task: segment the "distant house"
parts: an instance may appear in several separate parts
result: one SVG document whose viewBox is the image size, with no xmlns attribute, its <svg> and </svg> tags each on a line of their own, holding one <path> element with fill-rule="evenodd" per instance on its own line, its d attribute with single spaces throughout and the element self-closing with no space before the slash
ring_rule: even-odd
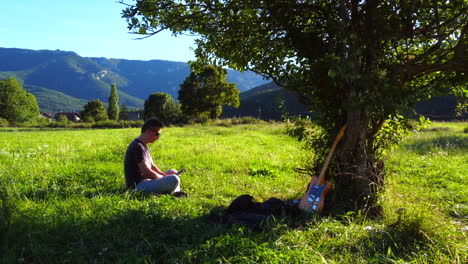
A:
<svg viewBox="0 0 468 264">
<path fill-rule="evenodd" d="M 50 113 L 44 112 L 40 112 L 40 113 L 39 117 L 41 118 L 45 118 L 49 120 L 52 120 L 53 118 L 53 117 Z"/>
<path fill-rule="evenodd" d="M 59 112 L 61 113 L 57 113 L 54 117 L 55 120 L 57 120 L 62 116 L 66 116 L 66 118 L 70 121 L 74 122 L 78 122 L 82 119 L 80 117 L 77 113 L 67 112 Z"/>
<path fill-rule="evenodd" d="M 131 120 L 132 121 L 137 120 L 141 120 L 142 118 L 142 112 L 140 111 L 136 111 L 138 112 L 130 112 L 129 111 L 127 120 Z"/>
</svg>

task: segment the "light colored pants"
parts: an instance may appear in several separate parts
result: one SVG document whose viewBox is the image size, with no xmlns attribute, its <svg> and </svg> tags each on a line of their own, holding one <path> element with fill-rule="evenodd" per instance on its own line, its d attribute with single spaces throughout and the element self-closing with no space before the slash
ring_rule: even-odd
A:
<svg viewBox="0 0 468 264">
<path fill-rule="evenodd" d="M 174 174 L 178 171 L 172 169 L 165 172 L 168 175 L 159 179 L 142 181 L 136 185 L 136 191 L 143 191 L 149 193 L 158 193 L 165 194 L 180 191 L 180 177 Z"/>
</svg>

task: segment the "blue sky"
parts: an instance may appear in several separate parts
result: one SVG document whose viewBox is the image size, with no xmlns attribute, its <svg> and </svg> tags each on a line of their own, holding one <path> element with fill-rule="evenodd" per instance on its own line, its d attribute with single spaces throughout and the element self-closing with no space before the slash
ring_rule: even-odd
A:
<svg viewBox="0 0 468 264">
<path fill-rule="evenodd" d="M 138 35 L 128 33 L 126 20 L 121 17 L 121 11 L 126 7 L 113 0 L 3 0 L 1 4 L 0 19 L 0 47 L 9 48 L 20 48 L 38 50 L 43 49 L 73 51 L 84 57 L 100 57 L 139 60 L 150 60 L 154 59 L 186 62 L 195 58 L 191 49 L 195 47 L 194 41 L 195 37 L 186 36 L 178 37 L 173 37 L 170 32 L 164 32 L 143 40 L 136 40 Z"/>
</svg>

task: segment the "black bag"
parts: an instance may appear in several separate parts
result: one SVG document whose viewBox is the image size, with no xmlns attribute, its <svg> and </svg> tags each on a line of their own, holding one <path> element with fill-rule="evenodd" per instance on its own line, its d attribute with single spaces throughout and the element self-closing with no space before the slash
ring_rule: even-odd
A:
<svg viewBox="0 0 468 264">
<path fill-rule="evenodd" d="M 293 203 L 283 201 L 273 197 L 262 203 L 253 201 L 253 197 L 246 194 L 240 196 L 233 200 L 227 209 L 220 215 L 211 214 L 210 219 L 215 222 L 225 224 L 235 225 L 235 224 L 248 226 L 254 228 L 259 227 L 261 223 L 272 217 L 281 218 L 287 216 L 293 216 L 297 215 L 298 211 L 297 205 Z"/>
</svg>

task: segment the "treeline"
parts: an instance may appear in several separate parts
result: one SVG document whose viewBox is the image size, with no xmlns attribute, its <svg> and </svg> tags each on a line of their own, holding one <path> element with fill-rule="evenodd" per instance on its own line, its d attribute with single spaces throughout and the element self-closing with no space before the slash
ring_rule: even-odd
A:
<svg viewBox="0 0 468 264">
<path fill-rule="evenodd" d="M 295 94 L 271 82 L 267 84 L 262 85 L 240 94 L 240 100 L 241 104 L 239 108 L 225 106 L 223 110 L 222 118 L 240 117 L 250 116 L 265 120 L 283 120 L 285 116 L 308 116 L 314 119 L 317 113 L 312 113 L 300 102 Z M 464 120 L 468 119 L 468 113 L 456 109 L 459 102 L 454 94 L 436 96 L 426 101 L 422 101 L 416 104 L 412 112 L 408 113 L 408 117 L 412 115 L 416 117 L 421 115 L 431 120 L 441 120 L 445 121 L 456 120 Z"/>
<path fill-rule="evenodd" d="M 218 118 L 222 113 L 223 105 L 239 107 L 239 92 L 235 84 L 226 82 L 227 70 L 219 66 L 207 65 L 200 65 L 193 63 L 191 67 L 191 73 L 180 86 L 178 101 L 177 103 L 169 93 L 157 92 L 149 95 L 145 102 L 142 110 L 136 121 L 129 121 L 129 116 L 132 111 L 124 104 L 120 105 L 116 84 L 112 84 L 107 109 L 101 100 L 94 99 L 86 103 L 80 113 L 72 113 L 76 120 L 72 120 L 66 115 L 59 115 L 56 119 L 46 118 L 40 115 L 37 101 L 33 95 L 27 92 L 15 78 L 11 77 L 1 81 L 0 86 L 1 105 L 0 120 L 0 126 L 28 126 L 51 127 L 91 128 L 102 127 L 128 127 L 141 126 L 142 120 L 152 117 L 157 117 L 168 125 L 190 123 L 194 122 L 201 123 Z"/>
<path fill-rule="evenodd" d="M 37 101 L 33 94 L 27 92 L 15 78 L 11 77 L 0 81 L 0 126 L 60 127 L 77 128 L 115 128 L 140 127 L 145 119 L 155 116 L 159 118 L 168 125 L 180 125 L 190 123 L 214 123 L 226 125 L 257 122 L 256 120 L 268 120 L 279 121 L 290 116 L 308 116 L 314 119 L 314 114 L 298 101 L 294 94 L 272 83 L 266 84 L 255 88 L 240 95 L 234 84 L 226 83 L 226 71 L 220 67 L 209 65 L 191 65 L 191 73 L 180 86 L 178 102 L 169 94 L 161 92 L 151 93 L 145 101 L 143 109 L 129 109 L 125 103 L 119 105 L 119 99 L 116 84 L 112 84 L 107 107 L 98 99 L 94 99 L 85 104 L 82 111 L 75 114 L 80 120 L 72 120 L 63 113 L 58 113 L 55 119 L 45 117 L 40 115 Z M 423 115 L 432 120 L 451 120 L 468 118 L 466 113 L 457 116 L 456 109 L 457 102 L 455 96 L 447 95 L 434 98 L 428 101 L 419 103 L 415 109 L 415 114 Z M 214 122 L 219 116 L 227 121 Z M 241 101 L 243 106 L 239 107 Z"/>
</svg>

